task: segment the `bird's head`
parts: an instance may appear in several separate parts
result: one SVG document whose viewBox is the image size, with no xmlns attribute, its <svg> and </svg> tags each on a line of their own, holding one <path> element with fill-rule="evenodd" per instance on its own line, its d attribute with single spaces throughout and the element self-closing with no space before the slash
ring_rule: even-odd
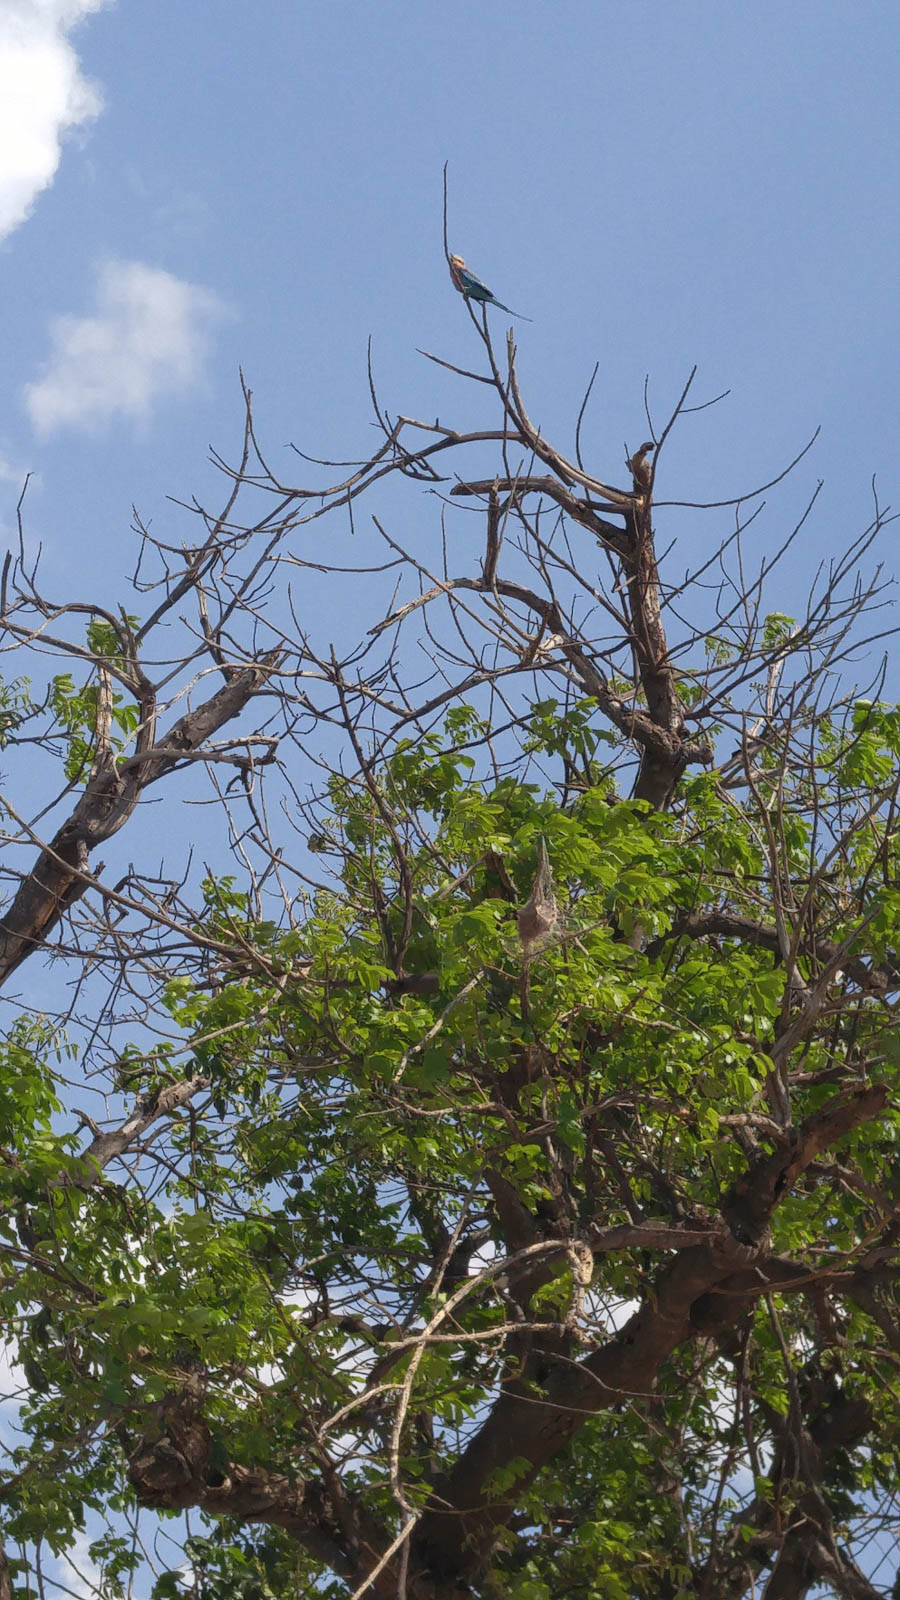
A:
<svg viewBox="0 0 900 1600">
<path fill-rule="evenodd" d="M 455 254 L 451 254 L 449 260 L 451 265 L 458 268 L 462 268 L 466 265 L 464 259 L 459 255 Z"/>
</svg>

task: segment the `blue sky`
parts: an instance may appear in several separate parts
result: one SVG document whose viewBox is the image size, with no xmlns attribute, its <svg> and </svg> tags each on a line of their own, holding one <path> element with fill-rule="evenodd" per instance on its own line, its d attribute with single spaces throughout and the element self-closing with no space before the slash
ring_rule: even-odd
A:
<svg viewBox="0 0 900 1600">
<path fill-rule="evenodd" d="M 450 161 L 451 243 L 505 300 L 535 320 L 517 324 L 521 373 L 532 416 L 565 450 L 594 361 L 601 365 L 585 437 L 588 465 L 600 478 L 622 481 L 623 444 L 642 441 L 645 374 L 657 418 L 665 416 L 695 362 L 698 401 L 730 388 L 728 401 L 685 421 L 668 450 L 657 488 L 662 498 L 705 501 L 746 491 L 777 473 L 820 424 L 820 441 L 752 530 L 760 556 L 776 546 L 821 476 L 826 488 L 776 597 L 788 609 L 813 571 L 870 519 L 873 473 L 883 501 L 898 503 L 900 12 L 889 0 L 570 0 L 431 4 L 426 0 L 255 0 L 0 0 L 0 267 L 4 402 L 0 416 L 0 546 L 9 541 L 26 472 L 28 537 L 45 545 L 44 579 L 53 594 L 124 602 L 137 548 L 129 529 L 133 502 L 163 536 L 190 539 L 191 524 L 166 497 L 214 499 L 218 483 L 206 460 L 209 443 L 233 457 L 241 432 L 239 365 L 255 391 L 260 438 L 277 461 L 291 439 L 317 456 L 359 455 L 373 442 L 366 385 L 366 343 L 371 335 L 381 398 L 390 409 L 466 425 L 469 394 L 415 352 L 419 346 L 467 366 L 478 348 L 465 309 L 448 282 L 441 243 L 441 171 Z M 731 520 L 661 512 L 661 543 L 677 535 L 674 567 L 699 562 Z M 323 594 L 320 629 L 338 633 L 346 594 Z M 424 516 L 414 537 L 438 550 L 437 520 Z M 354 546 L 348 557 L 367 558 L 363 519 Z M 895 569 L 890 531 L 881 556 Z"/>
<path fill-rule="evenodd" d="M 762 549 L 772 546 L 819 476 L 827 482 L 797 573 L 868 520 L 873 471 L 884 500 L 896 499 L 900 18 L 893 4 L 565 3 L 421 5 L 340 0 L 315 8 L 279 0 L 249 6 L 226 0 L 5 0 L 0 26 L 0 72 L 7 78 L 0 157 L 5 398 L 0 427 L 0 525 L 7 534 L 24 472 L 34 471 L 27 526 L 47 547 L 47 575 L 112 592 L 131 569 L 130 505 L 179 538 L 186 524 L 165 497 L 210 493 L 209 442 L 231 455 L 240 430 L 239 364 L 254 388 L 262 437 L 276 459 L 289 439 L 315 454 L 348 456 L 371 443 L 364 350 L 371 334 L 382 399 L 392 409 L 462 421 L 468 397 L 416 354 L 417 345 L 466 362 L 474 335 L 447 278 L 441 250 L 441 164 L 450 159 L 451 242 L 503 298 L 535 319 L 517 325 L 522 372 L 533 415 L 565 446 L 593 362 L 601 369 L 586 438 L 598 475 L 621 478 L 623 441 L 640 442 L 644 374 L 661 417 L 696 361 L 699 399 L 731 388 L 729 400 L 683 425 L 657 487 L 664 498 L 710 500 L 770 478 L 820 423 L 821 442 L 755 530 Z M 713 542 L 715 526 L 682 512 L 670 521 L 682 563 Z"/>
</svg>

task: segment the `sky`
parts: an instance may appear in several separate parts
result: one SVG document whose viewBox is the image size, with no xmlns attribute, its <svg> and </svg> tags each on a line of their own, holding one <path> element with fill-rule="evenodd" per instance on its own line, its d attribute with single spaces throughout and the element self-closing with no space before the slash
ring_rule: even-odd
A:
<svg viewBox="0 0 900 1600">
<path fill-rule="evenodd" d="M 316 455 L 350 456 L 372 443 L 364 361 L 370 335 L 381 396 L 391 410 L 463 420 L 467 395 L 417 354 L 417 347 L 471 362 L 474 333 L 446 275 L 441 242 L 441 166 L 449 160 L 451 243 L 505 301 L 535 319 L 517 326 L 520 366 L 532 414 L 565 449 L 593 362 L 601 366 L 585 439 L 597 473 L 621 481 L 624 441 L 640 443 L 645 375 L 656 417 L 663 418 L 695 362 L 697 400 L 731 390 L 723 405 L 686 421 L 669 449 L 659 494 L 696 501 L 740 493 L 773 476 L 821 424 L 818 445 L 754 531 L 762 549 L 771 548 L 820 476 L 826 486 L 799 563 L 830 553 L 869 519 L 873 473 L 883 500 L 897 499 L 898 201 L 900 21 L 894 4 L 644 3 L 423 4 L 340 0 L 313 9 L 290 1 L 5 0 L 0 10 L 0 219 L 5 403 L 0 414 L 0 543 L 8 540 L 26 471 L 28 536 L 45 544 L 45 574 L 119 597 L 134 559 L 131 507 L 180 540 L 187 522 L 166 497 L 213 499 L 221 486 L 206 461 L 210 443 L 233 458 L 241 425 L 239 366 L 253 388 L 261 436 L 278 462 L 290 440 Z M 671 514 L 681 562 L 713 543 L 716 527 L 688 513 Z"/>
<path fill-rule="evenodd" d="M 685 420 L 668 448 L 656 490 L 663 499 L 701 501 L 740 494 L 775 475 L 820 426 L 819 441 L 753 528 L 760 556 L 774 549 L 821 477 L 824 492 L 784 575 L 786 609 L 816 569 L 870 520 L 874 474 L 882 503 L 899 502 L 900 14 L 893 0 L 626 0 L 458 0 L 450 7 L 414 0 L 331 0 L 317 7 L 271 0 L 0 0 L 0 317 L 4 331 L 0 423 L 0 549 L 14 537 L 16 505 L 27 473 L 26 529 L 51 593 L 125 604 L 136 554 L 131 506 L 164 537 L 190 538 L 190 519 L 168 497 L 214 502 L 222 484 L 207 461 L 210 444 L 233 460 L 242 428 L 239 368 L 254 390 L 259 436 L 277 462 L 290 442 L 326 458 L 364 454 L 373 443 L 365 358 L 370 337 L 381 399 L 392 410 L 467 425 L 468 391 L 417 353 L 418 348 L 470 365 L 478 347 L 464 307 L 450 285 L 442 252 L 442 167 L 449 162 L 450 242 L 505 301 L 534 320 L 516 323 L 521 377 L 532 418 L 568 453 L 580 401 L 596 361 L 600 371 L 584 438 L 588 467 L 602 478 L 622 482 L 624 446 L 642 441 L 645 377 L 656 419 L 664 419 L 696 363 L 696 401 L 730 390 L 723 404 Z M 676 565 L 696 564 L 731 524 L 676 510 L 659 516 Z M 319 629 L 338 634 L 346 593 L 323 594 Z M 424 557 L 440 541 L 436 520 L 423 518 L 416 532 Z M 369 535 L 335 532 L 362 561 Z M 881 553 L 889 575 L 897 569 L 890 529 Z M 303 535 L 309 556 L 325 525 L 316 522 Z"/>
</svg>

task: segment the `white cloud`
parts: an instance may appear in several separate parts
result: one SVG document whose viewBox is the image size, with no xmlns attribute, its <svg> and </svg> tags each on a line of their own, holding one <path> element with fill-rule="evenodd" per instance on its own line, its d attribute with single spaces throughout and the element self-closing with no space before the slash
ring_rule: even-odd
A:
<svg viewBox="0 0 900 1600">
<path fill-rule="evenodd" d="M 95 1600 L 103 1591 L 103 1574 L 94 1564 L 90 1555 L 91 1536 L 85 1532 L 75 1533 L 69 1552 L 56 1557 L 59 1576 L 69 1595 L 74 1595 L 80 1600 Z"/>
<path fill-rule="evenodd" d="M 62 139 L 67 132 L 93 119 L 103 107 L 98 89 L 82 76 L 77 55 L 67 35 L 81 19 L 101 9 L 109 0 L 0 0 L 0 240 L 26 219 L 38 195 L 52 182 L 60 161 Z"/>
<path fill-rule="evenodd" d="M 28 1383 L 24 1371 L 17 1362 L 18 1347 L 16 1341 L 10 1340 L 0 1345 L 0 1453 L 18 1446 L 22 1443 L 18 1424 L 22 1401 L 27 1393 Z"/>
<path fill-rule="evenodd" d="M 28 1389 L 24 1372 L 17 1360 L 18 1346 L 16 1340 L 6 1340 L 0 1347 L 0 1403 L 4 1404 L 15 1403 L 15 1395 Z"/>
<path fill-rule="evenodd" d="M 223 303 L 211 291 L 139 262 L 109 262 L 100 272 L 94 314 L 82 317 L 67 315 L 55 319 L 52 329 L 53 354 L 42 377 L 25 389 L 25 404 L 35 428 L 43 435 L 65 426 L 91 430 L 119 414 L 140 421 L 147 419 L 155 402 L 166 396 L 181 396 L 202 381 L 213 324 L 226 312 Z"/>
</svg>

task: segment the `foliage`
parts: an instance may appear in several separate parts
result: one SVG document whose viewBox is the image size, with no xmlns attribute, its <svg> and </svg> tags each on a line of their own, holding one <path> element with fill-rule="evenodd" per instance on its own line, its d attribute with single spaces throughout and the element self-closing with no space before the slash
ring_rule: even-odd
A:
<svg viewBox="0 0 900 1600">
<path fill-rule="evenodd" d="M 22 679 L 10 681 L 1 706 L 10 754 L 48 711 L 54 724 L 38 738 L 78 797 L 48 842 L 11 820 L 9 837 L 38 858 L 14 879 L 0 934 L 0 976 L 48 950 L 79 979 L 65 1034 L 48 1014 L 8 1027 L 0 1072 L 0 1299 L 20 1380 L 18 1433 L 5 1435 L 0 1593 L 30 1594 L 46 1559 L 86 1540 L 112 1597 L 149 1563 L 155 1600 L 371 1595 L 415 1600 L 645 1600 L 827 1593 L 876 1596 L 861 1549 L 870 1530 L 896 1527 L 900 1052 L 897 1047 L 900 711 L 877 695 L 838 694 L 836 669 L 864 641 L 867 604 L 848 551 L 798 621 L 728 590 L 670 645 L 685 599 L 671 602 L 656 565 L 649 444 L 630 458 L 628 491 L 591 479 L 530 430 L 512 365 L 502 377 L 484 325 L 488 370 L 505 411 L 498 441 L 526 445 L 542 471 L 455 481 L 482 509 L 487 545 L 477 574 L 434 582 L 411 555 L 418 593 L 339 658 L 287 623 L 282 593 L 266 609 L 256 540 L 266 537 L 273 584 L 288 534 L 374 485 L 383 455 L 309 506 L 251 467 L 252 417 L 233 491 L 280 493 L 278 521 L 239 522 L 232 500 L 176 574 L 167 563 L 147 620 L 100 611 L 58 651 L 71 659 L 38 709 Z M 150 863 L 108 882 L 88 858 L 129 821 L 152 784 L 191 786 L 204 769 L 233 850 L 227 870 L 204 834 L 201 871 L 162 878 Z M 148 640 L 190 593 L 198 606 L 181 658 L 150 675 Z M 421 482 L 447 429 L 414 454 L 383 419 L 393 472 Z M 3 621 L 10 638 L 32 648 L 36 590 L 23 582 Z M 421 689 L 402 640 L 424 616 L 437 676 Z M 575 622 L 585 592 L 619 630 L 605 644 Z M 521 914 L 541 882 L 546 928 L 532 940 Z M 477 599 L 488 644 L 460 647 Z M 498 564 L 506 520 L 518 528 L 510 573 Z M 570 532 L 593 539 L 573 568 Z M 594 569 L 596 546 L 613 571 L 606 589 Z"/>
</svg>

